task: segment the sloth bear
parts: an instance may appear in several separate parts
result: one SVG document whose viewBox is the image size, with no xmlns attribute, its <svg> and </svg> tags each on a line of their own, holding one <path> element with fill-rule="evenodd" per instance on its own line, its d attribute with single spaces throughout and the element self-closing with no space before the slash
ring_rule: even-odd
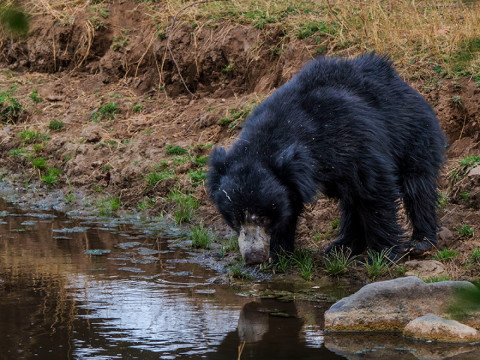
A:
<svg viewBox="0 0 480 360">
<path fill-rule="evenodd" d="M 210 157 L 207 187 L 211 197 L 224 219 L 239 235 L 238 241 L 241 253 L 247 264 L 261 263 L 281 250 L 293 251 L 297 219 L 306 203 L 313 201 L 317 192 L 338 199 L 342 213 L 338 238 L 327 250 L 337 247 L 349 247 L 354 255 L 363 252 L 367 247 L 377 251 L 393 248 L 392 255 L 397 256 L 408 248 L 420 252 L 428 251 L 436 242 L 436 184 L 438 173 L 444 159 L 445 139 L 433 110 L 421 95 L 404 82 L 394 70 L 390 61 L 374 54 L 366 54 L 350 60 L 331 58 L 316 58 L 255 109 L 247 120 L 239 137 L 228 151 L 217 146 Z M 397 221 L 401 198 L 413 229 L 412 239 L 405 244 L 402 228 Z"/>
</svg>

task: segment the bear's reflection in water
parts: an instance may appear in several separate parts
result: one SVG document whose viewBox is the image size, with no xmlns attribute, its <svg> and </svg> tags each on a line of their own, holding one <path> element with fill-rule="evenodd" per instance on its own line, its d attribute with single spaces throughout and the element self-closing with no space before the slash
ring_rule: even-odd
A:
<svg viewBox="0 0 480 360">
<path fill-rule="evenodd" d="M 208 354 L 208 359 L 317 359 L 327 360 L 344 359 L 344 357 L 336 355 L 322 346 L 323 338 L 321 331 L 308 331 L 309 327 L 303 317 L 302 310 L 298 308 L 295 302 L 282 302 L 266 299 L 245 304 L 242 309 L 239 317 L 237 330 L 228 334 L 220 346 L 212 353 Z M 310 304 L 305 307 L 310 311 L 310 316 L 315 323 L 314 317 L 323 313 Z M 241 357 L 238 356 L 241 350 Z M 313 312 L 318 313 L 313 316 Z"/>
<path fill-rule="evenodd" d="M 207 356 L 208 359 L 286 359 L 320 359 L 324 360 L 345 359 L 353 360 L 364 359 L 414 360 L 419 359 L 454 359 L 471 360 L 480 358 L 480 346 L 453 344 L 440 344 L 419 342 L 404 338 L 401 334 L 361 333 L 331 333 L 323 334 L 323 309 L 316 307 L 315 303 L 285 302 L 286 303 L 266 299 L 245 304 L 240 312 L 237 330 L 227 334 L 222 343 Z M 312 332 L 312 323 L 317 324 Z"/>
</svg>

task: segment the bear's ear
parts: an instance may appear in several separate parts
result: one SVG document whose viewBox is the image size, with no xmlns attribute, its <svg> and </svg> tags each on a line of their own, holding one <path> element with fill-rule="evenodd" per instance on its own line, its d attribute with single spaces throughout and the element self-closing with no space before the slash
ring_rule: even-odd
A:
<svg viewBox="0 0 480 360">
<path fill-rule="evenodd" d="M 210 168 L 208 176 L 207 187 L 209 191 L 211 196 L 213 196 L 213 193 L 217 190 L 220 183 L 220 179 L 226 174 L 226 150 L 222 147 L 217 146 L 212 153 L 209 158 L 209 166 Z"/>
<path fill-rule="evenodd" d="M 307 149 L 296 144 L 292 144 L 281 152 L 279 156 L 274 163 L 274 171 L 280 182 L 282 183 L 290 189 L 297 193 L 303 203 L 309 203 L 315 195 L 317 188 L 315 181 L 315 175 L 314 162 Z"/>
</svg>

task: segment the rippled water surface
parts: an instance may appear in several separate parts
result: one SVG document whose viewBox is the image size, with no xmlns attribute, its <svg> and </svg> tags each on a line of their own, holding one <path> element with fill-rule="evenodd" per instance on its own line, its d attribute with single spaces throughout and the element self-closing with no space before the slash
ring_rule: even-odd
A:
<svg viewBox="0 0 480 360">
<path fill-rule="evenodd" d="M 221 285 L 218 281 L 221 274 L 198 263 L 199 254 L 191 251 L 180 229 L 170 228 L 161 222 L 142 222 L 129 218 L 123 220 L 102 218 L 70 219 L 59 213 L 20 210 L 0 199 L 0 359 L 324 359 L 444 359 L 474 359 L 471 347 L 424 347 L 396 336 L 323 335 L 323 313 L 331 304 L 332 295 L 339 298 L 341 292 L 332 285 L 303 289 L 294 284 L 273 283 L 266 281 L 249 285 Z M 317 298 L 324 301 L 307 301 L 303 295 L 313 296 Z"/>
</svg>

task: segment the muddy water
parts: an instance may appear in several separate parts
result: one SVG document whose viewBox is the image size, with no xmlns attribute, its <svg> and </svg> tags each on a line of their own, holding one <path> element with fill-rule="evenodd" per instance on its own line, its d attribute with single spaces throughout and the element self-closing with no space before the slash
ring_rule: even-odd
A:
<svg viewBox="0 0 480 360">
<path fill-rule="evenodd" d="M 331 305 L 332 297 L 345 296 L 344 291 L 330 284 L 306 288 L 295 284 L 261 281 L 246 285 L 221 285 L 224 274 L 200 264 L 204 259 L 190 250 L 181 229 L 170 228 L 158 220 L 151 222 L 127 218 L 123 220 L 100 218 L 68 218 L 59 213 L 20 210 L 0 199 L 0 359 L 322 359 L 326 360 L 367 358 L 418 359 L 421 350 L 429 358 L 450 358 L 467 359 L 472 347 L 430 347 L 426 350 L 399 337 L 336 336 L 322 334 L 323 312 Z"/>
</svg>

